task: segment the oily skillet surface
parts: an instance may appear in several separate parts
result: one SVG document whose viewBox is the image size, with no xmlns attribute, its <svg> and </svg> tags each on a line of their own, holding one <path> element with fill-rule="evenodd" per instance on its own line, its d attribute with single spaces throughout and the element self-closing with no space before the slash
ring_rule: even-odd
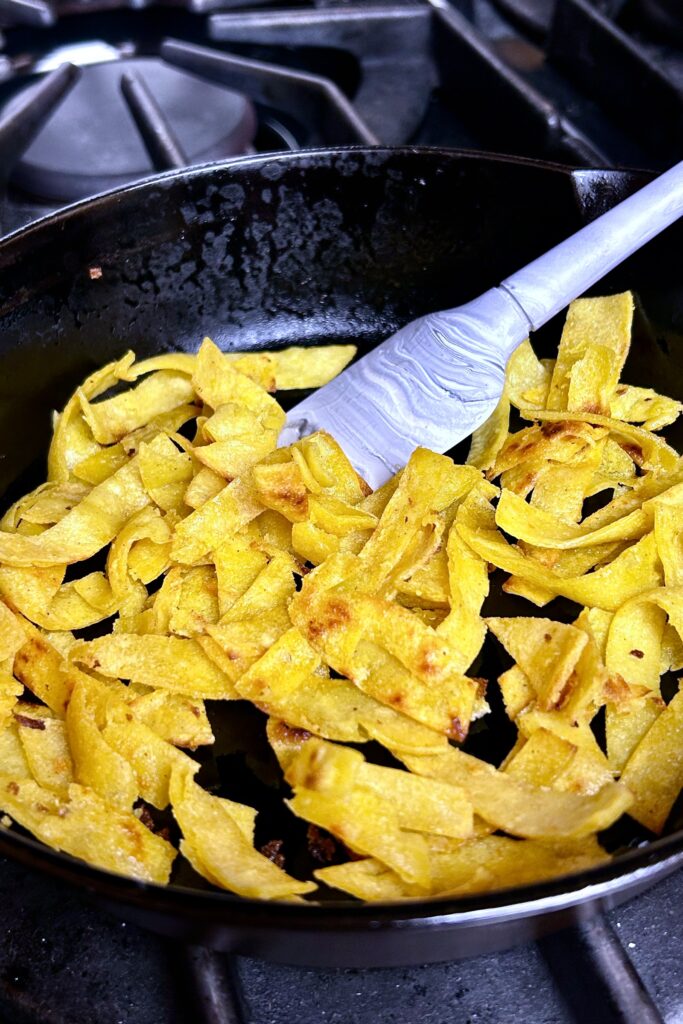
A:
<svg viewBox="0 0 683 1024">
<path fill-rule="evenodd" d="M 636 188 L 645 178 L 636 173 L 591 171 L 443 150 L 354 149 L 249 158 L 161 176 L 74 206 L 0 242 L 0 505 L 37 482 L 50 434 L 50 415 L 88 372 L 132 347 L 140 358 L 175 349 L 194 350 L 205 333 L 226 349 L 252 349 L 310 342 L 353 341 L 364 351 L 416 315 L 471 299 Z M 649 844 L 635 826 L 618 826 L 604 840 L 619 855 L 609 864 L 578 875 L 482 896 L 387 905 L 361 905 L 332 894 L 318 907 L 249 901 L 209 889 L 188 868 L 180 868 L 167 889 L 119 878 L 52 851 L 16 831 L 0 829 L 0 852 L 79 886 L 119 914 L 187 941 L 290 962 L 336 965 L 410 963 L 475 954 L 529 939 L 624 899 L 683 863 L 683 831 L 675 808 L 667 835 Z M 625 379 L 683 398 L 683 286 L 679 266 L 683 228 L 675 225 L 597 286 L 596 293 L 633 288 L 641 304 Z M 281 783 L 263 736 L 263 716 L 240 703 L 212 709 L 217 749 L 203 756 L 200 780 L 225 795 L 258 805 L 257 842 L 281 837 L 294 874 L 311 869 L 303 828 L 281 809 Z M 468 750 L 492 760 L 500 759 L 513 741 L 495 701 L 493 716 L 468 742 Z M 521 611 L 521 603 L 498 595 L 488 614 Z M 487 652 L 476 672 L 493 678 L 504 666 Z M 554 323 L 536 339 L 550 350 L 558 341 L 559 324 Z M 570 614 L 555 602 L 547 614 Z"/>
</svg>

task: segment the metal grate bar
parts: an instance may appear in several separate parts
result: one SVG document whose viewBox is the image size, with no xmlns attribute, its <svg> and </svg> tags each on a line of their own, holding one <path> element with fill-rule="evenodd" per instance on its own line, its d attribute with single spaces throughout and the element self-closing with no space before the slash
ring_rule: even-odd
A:
<svg viewBox="0 0 683 1024">
<path fill-rule="evenodd" d="M 55 24 L 56 18 L 52 5 L 44 0 L 0 0 L 0 18 L 5 19 L 11 24 L 19 24 L 34 27 L 49 27 Z"/>
<path fill-rule="evenodd" d="M 398 54 L 406 54 L 428 43 L 430 12 L 427 6 L 407 4 L 399 7 L 389 6 L 383 7 L 354 5 L 338 9 L 330 8 L 320 10 L 283 9 L 264 11 L 248 11 L 230 14 L 214 14 L 210 20 L 210 33 L 214 39 L 221 40 L 279 44 L 284 43 L 341 47 L 360 58 L 369 57 L 377 59 Z"/>
<path fill-rule="evenodd" d="M 155 168 L 161 170 L 180 168 L 188 165 L 188 160 L 170 125 L 146 83 L 137 74 L 125 73 L 121 77 L 121 91 L 135 122 Z"/>
<path fill-rule="evenodd" d="M 0 179 L 7 180 L 20 156 L 29 145 L 41 127 L 75 81 L 80 72 L 78 68 L 70 64 L 65 64 L 46 76 L 35 89 L 27 91 L 22 102 L 0 121 Z"/>
<path fill-rule="evenodd" d="M 186 961 L 195 991 L 196 1001 L 193 1007 L 193 1020 L 200 1024 L 246 1024 L 246 1018 L 242 1006 L 241 991 L 233 960 L 230 956 L 202 947 L 187 947 Z"/>
<path fill-rule="evenodd" d="M 435 13 L 437 28 L 435 43 L 443 86 L 457 99 L 460 109 L 467 110 L 476 129 L 483 127 L 492 133 L 492 138 L 483 140 L 486 145 L 497 150 L 538 157 L 550 157 L 607 167 L 610 162 L 604 153 L 590 141 L 574 123 L 564 115 L 532 85 L 501 59 L 488 42 L 458 11 L 439 0 L 430 0 Z"/>
<path fill-rule="evenodd" d="M 548 43 L 548 57 L 593 97 L 599 101 L 624 128 L 668 162 L 681 158 L 683 128 L 683 96 L 660 66 L 634 41 L 602 13 L 585 0 L 557 0 Z"/>
<path fill-rule="evenodd" d="M 494 0 L 497 6 L 525 29 L 537 36 L 544 36 L 550 27 L 552 16 L 552 4 L 545 0 Z"/>
<path fill-rule="evenodd" d="M 326 144 L 349 145 L 362 143 L 373 145 L 379 141 L 338 87 L 329 79 L 254 60 L 249 60 L 208 48 L 172 40 L 164 40 L 160 50 L 162 58 L 171 64 L 250 95 L 255 101 L 283 111 L 294 117 L 319 125 L 319 141 Z"/>
<path fill-rule="evenodd" d="M 290 9 L 216 14 L 209 19 L 209 31 L 212 38 L 223 42 L 284 46 L 313 46 L 340 49 L 355 55 L 362 69 L 361 85 L 354 99 L 354 107 L 371 130 L 387 144 L 405 142 L 420 125 L 437 79 L 430 58 L 431 16 L 429 7 L 407 4 L 403 6 L 367 7 L 355 5 L 337 9 L 312 10 Z"/>
<path fill-rule="evenodd" d="M 664 1024 L 663 1019 L 622 945 L 604 915 L 599 915 L 587 923 L 549 936 L 537 944 L 550 969 L 567 1005 L 575 1017 L 578 1024 L 599 1019 L 600 1024 Z"/>
<path fill-rule="evenodd" d="M 189 8 L 193 13 L 200 14 L 205 14 L 215 11 L 229 10 L 242 8 L 246 6 L 246 0 L 189 0 Z M 248 4 L 249 8 L 260 7 L 268 7 L 272 2 L 272 0 L 249 0 Z"/>
</svg>

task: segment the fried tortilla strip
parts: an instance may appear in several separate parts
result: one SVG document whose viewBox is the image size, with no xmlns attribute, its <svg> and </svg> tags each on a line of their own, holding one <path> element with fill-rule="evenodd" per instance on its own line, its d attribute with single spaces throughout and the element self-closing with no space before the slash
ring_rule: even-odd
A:
<svg viewBox="0 0 683 1024">
<path fill-rule="evenodd" d="M 247 472 L 276 448 L 278 433 L 274 430 L 264 431 L 262 426 L 257 425 L 252 432 L 239 436 L 195 447 L 193 453 L 202 464 L 229 481 Z"/>
<path fill-rule="evenodd" d="M 419 447 L 411 456 L 396 489 L 385 507 L 378 525 L 360 553 L 357 573 L 358 587 L 365 592 L 392 596 L 396 583 L 408 569 L 414 570 L 420 562 L 415 553 L 421 549 L 425 532 L 433 532 L 434 517 L 463 498 L 481 478 L 480 472 L 473 466 L 455 466 L 450 459 Z"/>
<path fill-rule="evenodd" d="M 567 740 L 544 728 L 539 728 L 526 740 L 518 751 L 505 764 L 505 773 L 534 787 L 552 787 L 556 780 L 565 773 L 576 756 L 578 748 Z"/>
<path fill-rule="evenodd" d="M 320 494 L 330 496 L 350 505 L 358 505 L 369 493 L 370 489 L 361 479 L 338 442 L 325 431 L 317 431 L 303 438 L 289 449 L 291 456 L 301 473 L 307 488 L 312 494 Z M 376 515 L 376 509 L 364 506 L 364 510 Z"/>
<path fill-rule="evenodd" d="M 32 775 L 19 735 L 17 724 L 10 715 L 9 723 L 0 730 L 0 773 L 18 779 L 31 779 Z"/>
<path fill-rule="evenodd" d="M 237 691 L 243 696 L 259 704 L 259 697 L 269 697 L 286 701 L 288 696 L 299 688 L 321 665 L 320 655 L 305 639 L 298 629 L 291 628 L 279 637 L 273 644 L 236 683 Z"/>
<path fill-rule="evenodd" d="M 429 891 L 431 884 L 428 850 L 423 835 L 400 829 L 397 809 L 368 789 L 359 787 L 342 795 L 321 793 L 303 788 L 297 790 L 294 797 L 285 803 L 295 815 L 330 832 L 356 853 L 375 857 L 390 867 L 404 880 Z"/>
<path fill-rule="evenodd" d="M 507 542 L 496 529 L 493 510 L 489 506 L 488 521 L 486 514 L 457 522 L 456 528 L 467 544 L 485 560 L 533 585 L 545 588 L 553 594 L 564 596 L 577 603 L 610 611 L 615 610 L 630 598 L 660 585 L 662 581 L 662 570 L 653 533 L 647 534 L 607 565 L 581 577 L 561 577 Z"/>
<path fill-rule="evenodd" d="M 234 601 L 220 619 L 220 626 L 233 622 L 248 621 L 258 622 L 260 616 L 280 607 L 286 608 L 295 593 L 294 573 L 298 567 L 296 562 L 287 552 L 277 552 L 261 570 L 244 592 Z"/>
<path fill-rule="evenodd" d="M 668 499 L 666 493 L 654 502 L 654 530 L 657 549 L 663 566 L 665 586 L 683 587 L 683 493 L 679 492 L 678 488 L 674 488 L 675 494 Z"/>
<path fill-rule="evenodd" d="M 510 411 L 510 401 L 505 390 L 499 403 L 486 421 L 473 432 L 471 440 L 467 463 L 484 472 L 492 468 L 500 451 L 508 436 Z"/>
<path fill-rule="evenodd" d="M 292 620 L 335 671 L 349 679 L 364 692 L 384 703 L 393 706 L 425 725 L 458 739 L 464 739 L 469 727 L 479 689 L 478 683 L 454 669 L 457 653 L 448 640 L 407 610 L 379 598 L 347 595 L 337 590 L 315 594 L 313 582 L 309 590 L 305 586 L 289 607 Z"/>
<path fill-rule="evenodd" d="M 70 653 L 72 660 L 104 675 L 162 688 L 194 698 L 228 699 L 232 692 L 231 683 L 215 664 L 207 657 L 195 639 L 153 635 L 115 634 L 100 637 L 92 641 L 75 644 Z"/>
<path fill-rule="evenodd" d="M 275 450 L 279 433 L 283 423 L 283 413 L 276 404 L 255 410 L 238 402 L 230 402 L 218 407 L 203 425 L 203 434 L 209 443 L 195 446 L 192 454 L 203 464 L 229 480 L 244 473 Z"/>
<path fill-rule="evenodd" d="M 189 483 L 184 495 L 184 501 L 186 505 L 195 510 L 217 495 L 225 486 L 226 480 L 205 466 L 200 466 Z"/>
<path fill-rule="evenodd" d="M 276 390 L 320 388 L 337 376 L 356 355 L 357 347 L 353 345 L 325 345 L 308 347 L 294 346 L 268 353 L 274 364 Z"/>
<path fill-rule="evenodd" d="M 83 500 L 58 523 L 36 536 L 24 536 L 0 532 L 0 562 L 13 566 L 39 567 L 68 564 L 89 558 L 112 540 L 131 516 L 149 504 L 149 498 L 143 486 L 135 459 L 132 459 L 102 483 L 93 488 Z"/>
<path fill-rule="evenodd" d="M 173 371 L 184 374 L 190 378 L 193 374 L 196 361 L 196 356 L 190 353 L 180 352 L 167 352 L 134 363 L 130 368 L 129 379 L 136 380 L 146 374 L 158 371 Z"/>
<path fill-rule="evenodd" d="M 380 860 L 371 857 L 367 857 L 315 870 L 314 875 L 318 881 L 334 889 L 338 889 L 359 899 L 370 902 L 391 902 L 408 899 L 424 899 L 425 893 L 422 887 L 404 881 L 399 875 Z"/>
<path fill-rule="evenodd" d="M 40 700 L 44 703 L 60 718 L 64 717 L 75 682 L 83 675 L 76 666 L 69 663 L 62 653 L 48 639 L 40 630 L 26 622 L 27 640 L 15 655 L 14 672 L 17 678 Z"/>
<path fill-rule="evenodd" d="M 663 632 L 662 641 L 662 660 L 660 666 L 660 674 L 670 671 L 676 672 L 683 668 L 683 642 L 674 628 L 668 622 Z"/>
<path fill-rule="evenodd" d="M 128 352 L 120 359 L 107 365 L 91 374 L 70 398 L 63 410 L 55 419 L 53 436 L 48 455 L 48 480 L 58 482 L 68 481 L 75 467 L 88 457 L 100 451 L 100 447 L 95 440 L 82 412 L 81 399 L 94 399 L 121 381 L 129 381 L 133 379 L 130 372 L 134 359 L 133 352 Z"/>
<path fill-rule="evenodd" d="M 191 382 L 187 375 L 169 370 L 160 370 L 148 377 L 136 386 L 113 397 L 92 404 L 82 391 L 79 397 L 82 413 L 96 441 L 102 445 L 114 444 L 136 429 L 145 425 L 154 418 L 193 401 L 195 396 Z"/>
<path fill-rule="evenodd" d="M 139 721 L 132 720 L 131 712 L 117 700 L 110 698 L 105 710 L 105 722 L 102 734 L 104 741 L 124 759 L 135 780 L 136 787 L 142 799 L 161 810 L 168 806 L 170 799 L 169 787 L 172 773 L 176 767 L 194 773 L 200 767 L 187 755 L 162 738 L 148 726 Z"/>
<path fill-rule="evenodd" d="M 0 666 L 0 733 L 10 721 L 18 699 L 23 694 L 23 685 L 9 672 Z"/>
<path fill-rule="evenodd" d="M 288 725 L 331 740 L 361 743 L 371 737 L 384 745 L 415 754 L 444 749 L 447 744 L 445 737 L 365 694 L 346 679 L 326 678 L 307 668 L 310 648 L 298 630 L 290 630 L 278 639 L 263 656 L 250 667 L 235 683 L 238 695 L 249 700 L 268 714 L 284 720 Z"/>
<path fill-rule="evenodd" d="M 633 310 L 633 296 L 629 291 L 618 295 L 575 300 L 570 304 L 547 397 L 547 409 L 580 411 L 587 410 L 609 413 L 611 399 L 615 391 L 630 345 Z"/>
<path fill-rule="evenodd" d="M 517 724 L 521 735 L 528 739 L 539 729 L 545 729 L 576 746 L 579 751 L 584 751 L 604 760 L 600 747 L 592 730 L 587 716 L 575 722 L 570 716 L 553 711 L 543 711 L 533 706 L 518 717 Z"/>
<path fill-rule="evenodd" d="M 126 759 L 103 738 L 101 728 L 104 724 L 109 693 L 106 685 L 82 675 L 74 684 L 66 714 L 66 727 L 69 746 L 73 758 L 75 780 L 95 792 L 108 804 L 121 810 L 130 811 L 138 796 L 138 788 L 134 773 Z"/>
<path fill-rule="evenodd" d="M 397 600 L 405 607 L 447 611 L 450 606 L 450 593 L 449 562 L 445 546 L 441 546 L 432 556 L 405 581 L 399 581 L 397 587 Z M 449 536 L 454 533 L 451 529 Z"/>
<path fill-rule="evenodd" d="M 0 663 L 13 658 L 26 641 L 26 630 L 20 618 L 11 611 L 7 604 L 0 600 Z"/>
<path fill-rule="evenodd" d="M 267 555 L 255 547 L 250 536 L 238 534 L 228 539 L 215 549 L 212 555 L 216 570 L 219 611 L 221 616 L 228 612 L 239 598 L 248 590 L 268 563 Z"/>
<path fill-rule="evenodd" d="M 74 467 L 73 474 L 77 479 L 92 485 L 99 484 L 124 464 L 127 459 L 139 453 L 144 446 L 161 435 L 174 435 L 184 424 L 198 416 L 200 409 L 195 404 L 184 404 L 168 412 L 155 417 L 143 426 L 126 435 L 117 443 L 101 448 Z"/>
<path fill-rule="evenodd" d="M 98 446 L 96 451 L 84 458 L 73 468 L 72 473 L 76 480 L 94 486 L 101 483 L 124 465 L 130 457 L 124 449 L 123 444 L 117 444 L 101 448 Z"/>
<path fill-rule="evenodd" d="M 594 492 L 595 479 L 600 467 L 605 442 L 601 442 L 590 449 L 579 465 L 548 464 L 535 477 L 531 502 L 533 507 L 550 513 L 563 524 L 577 524 L 583 515 L 584 501 L 588 495 Z"/>
<path fill-rule="evenodd" d="M 543 771 L 542 757 L 535 757 L 535 751 L 545 746 L 548 770 L 552 771 L 552 766 L 560 755 L 561 749 L 572 748 L 574 752 L 562 771 L 554 772 L 552 781 L 547 784 L 558 791 L 589 795 L 597 794 L 605 785 L 613 783 L 613 773 L 586 720 L 574 724 L 569 716 L 555 712 L 544 712 L 532 709 L 520 715 L 517 721 L 521 738 L 526 738 L 526 744 L 508 761 L 509 765 L 532 744 L 527 754 L 534 765 L 538 764 L 539 778 Z M 521 764 L 525 765 L 525 758 L 521 758 Z"/>
<path fill-rule="evenodd" d="M 309 515 L 308 492 L 299 464 L 291 460 L 286 461 L 266 462 L 255 466 L 252 473 L 256 495 L 262 506 L 278 513 L 294 524 L 306 521 Z"/>
<path fill-rule="evenodd" d="M 532 705 L 536 698 L 536 692 L 525 673 L 518 665 L 514 665 L 498 677 L 498 682 L 503 698 L 506 713 L 510 719 L 514 721 L 520 713 Z"/>
<path fill-rule="evenodd" d="M 612 489 L 616 494 L 616 489 L 624 486 L 633 487 L 636 483 L 636 466 L 628 451 L 623 448 L 612 437 L 606 437 L 601 449 L 601 461 L 594 478 L 593 483 L 586 496 L 598 493 L 604 489 Z"/>
<path fill-rule="evenodd" d="M 61 802 L 56 795 L 33 781 L 0 775 L 0 809 L 49 846 L 83 860 L 96 867 L 140 880 L 167 884 L 176 852 L 169 842 L 149 831 L 134 814 L 121 811 L 108 805 L 91 790 L 76 784 L 70 785 L 68 802 Z"/>
<path fill-rule="evenodd" d="M 129 519 L 119 532 L 110 547 L 107 559 L 107 575 L 115 602 L 120 614 L 124 616 L 135 614 L 141 611 L 147 598 L 147 590 L 144 583 L 134 577 L 129 565 L 133 545 L 144 539 L 163 549 L 162 560 L 166 563 L 170 552 L 171 528 L 156 508 L 146 507 Z"/>
<path fill-rule="evenodd" d="M 212 566 L 195 566 L 182 569 L 182 581 L 177 593 L 177 601 L 170 614 L 167 626 L 169 632 L 179 636 L 190 637 L 205 633 L 209 627 L 218 621 L 219 612 L 216 574 Z"/>
<path fill-rule="evenodd" d="M 582 838 L 607 827 L 619 818 L 630 806 L 632 799 L 628 789 L 618 783 L 608 783 L 592 796 L 532 787 L 455 748 L 450 748 L 446 753 L 421 757 L 400 756 L 410 770 L 463 788 L 470 798 L 476 814 L 497 828 L 520 837 L 550 841 Z"/>
<path fill-rule="evenodd" d="M 579 420 L 562 419 L 557 422 L 547 423 L 537 423 L 509 435 L 498 456 L 492 470 L 489 474 L 492 478 L 501 475 L 501 485 L 523 495 L 528 494 L 535 484 L 537 478 L 550 464 L 579 465 L 592 454 L 593 449 L 604 445 L 608 436 L 607 430 Z M 534 411 L 533 416 L 541 414 Z"/>
<path fill-rule="evenodd" d="M 577 872 L 608 860 L 608 855 L 595 843 L 585 842 L 564 848 L 538 843 L 530 840 L 522 841 L 500 836 L 489 836 L 461 843 L 456 848 L 445 850 L 430 850 L 432 881 L 431 895 L 464 895 L 517 886 Z M 392 901 L 398 899 L 425 898 L 418 888 L 409 885 L 379 861 L 369 858 L 319 869 L 314 872 L 316 878 L 323 883 L 350 893 L 360 899 Z"/>
<path fill-rule="evenodd" d="M 657 717 L 631 754 L 621 774 L 621 782 L 634 794 L 634 803 L 627 809 L 630 815 L 653 832 L 659 834 L 662 830 L 675 801 L 683 787 L 683 693 L 679 692 Z"/>
<path fill-rule="evenodd" d="M 274 351 L 252 352 L 226 352 L 222 355 L 237 369 L 270 390 L 295 390 L 321 387 L 340 373 L 356 354 L 358 348 L 353 345 L 294 346 Z M 157 368 L 182 369 L 192 375 L 197 357 L 183 354 L 172 354 L 174 362 L 166 364 L 159 361 L 167 357 L 158 357 L 154 360 L 148 360 L 139 366 L 150 364 L 150 369 Z M 184 358 L 188 362 L 176 363 L 177 357 Z"/>
<path fill-rule="evenodd" d="M 521 410 L 521 414 L 525 419 L 540 420 L 548 433 L 554 426 L 561 430 L 567 417 L 571 416 L 572 421 L 581 422 L 605 429 L 627 452 L 638 466 L 646 470 L 655 470 L 659 473 L 669 473 L 680 466 L 680 458 L 678 453 L 656 434 L 631 424 L 592 412 L 573 412 L 569 414 L 561 412 L 532 410 Z"/>
<path fill-rule="evenodd" d="M 21 521 L 44 526 L 56 524 L 88 494 L 91 488 L 85 484 L 75 481 L 58 483 L 48 483 L 41 485 L 33 492 L 17 502 L 3 518 L 3 529 L 16 528 Z M 7 527 L 4 526 L 7 519 Z"/>
<path fill-rule="evenodd" d="M 300 881 L 290 876 L 266 857 L 255 850 L 244 829 L 245 806 L 212 796 L 195 783 L 190 771 L 180 768 L 172 772 L 170 793 L 173 812 L 184 836 L 180 849 L 196 870 L 214 884 L 248 898 L 265 899 L 285 899 L 315 891 L 315 883 Z"/>
<path fill-rule="evenodd" d="M 482 605 L 489 591 L 488 566 L 463 540 L 453 525 L 449 532 L 446 551 L 447 555 L 450 609 L 447 616 L 436 628 L 437 634 L 446 638 L 457 655 L 454 659 L 454 666 L 461 671 L 466 672 L 479 653 L 485 637 L 486 627 L 480 613 Z"/>
<path fill-rule="evenodd" d="M 519 617 L 506 618 L 489 618 L 485 620 L 489 628 L 515 660 L 528 679 L 536 695 L 539 707 L 544 711 L 562 707 L 569 697 L 573 681 L 572 677 L 582 653 L 588 642 L 586 633 L 573 626 L 540 618 Z"/>
<path fill-rule="evenodd" d="M 140 443 L 138 453 L 138 465 L 143 484 L 153 502 L 165 512 L 173 512 L 182 517 L 187 513 L 184 500 L 185 494 L 193 475 L 193 465 L 191 455 L 186 451 L 181 451 L 173 441 L 180 439 L 179 435 L 174 435 L 174 440 L 161 432 L 152 441 Z"/>
<path fill-rule="evenodd" d="M 361 752 L 316 739 L 310 739 L 286 768 L 286 778 L 297 794 L 300 789 L 336 796 L 342 800 L 358 788 L 370 790 L 381 800 L 392 805 L 396 810 L 399 827 L 408 831 L 423 832 L 458 838 L 466 838 L 473 833 L 472 805 L 462 789 L 435 780 L 417 776 L 404 770 L 382 767 L 366 762 Z"/>
<path fill-rule="evenodd" d="M 67 631 L 84 628 L 111 616 L 116 612 L 118 604 L 107 578 L 99 571 L 63 584 L 67 566 L 62 564 L 49 567 L 35 568 L 4 566 L 0 567 L 0 595 L 26 618 L 45 629 Z"/>
<path fill-rule="evenodd" d="M 605 659 L 608 670 L 612 673 L 617 673 L 628 683 L 642 686 L 659 693 L 662 636 L 667 614 L 650 595 L 657 595 L 661 591 L 652 591 L 626 602 L 615 613 L 611 622 L 607 638 Z"/>
<path fill-rule="evenodd" d="M 641 422 L 645 430 L 658 431 L 675 422 L 683 410 L 683 405 L 674 399 L 658 394 L 651 389 L 622 384 L 617 387 L 611 400 L 609 416 L 631 422 Z"/>
<path fill-rule="evenodd" d="M 579 548 L 617 541 L 628 541 L 637 540 L 653 528 L 653 516 L 644 509 L 637 509 L 628 515 L 593 530 L 590 526 L 590 520 L 580 524 L 565 522 L 546 510 L 528 503 L 523 498 L 503 488 L 496 511 L 496 524 L 502 530 L 520 540 L 538 547 L 557 549 Z"/>
<path fill-rule="evenodd" d="M 313 525 L 335 536 L 344 537 L 358 531 L 374 530 L 378 518 L 358 507 L 342 501 L 330 495 L 310 495 L 308 503 L 310 520 Z"/>
<path fill-rule="evenodd" d="M 536 356 L 528 338 L 511 355 L 506 368 L 506 388 L 511 404 L 518 408 L 546 408 L 547 397 L 555 365 L 555 361 L 539 360 Z"/>
<path fill-rule="evenodd" d="M 126 702 L 136 721 L 150 728 L 163 739 L 175 746 L 194 750 L 199 746 L 213 744 L 214 737 L 203 699 L 191 699 L 183 695 L 160 689 L 148 689 L 131 683 L 127 689 L 129 693 Z"/>
<path fill-rule="evenodd" d="M 208 627 L 208 635 L 195 638 L 203 650 L 233 684 L 232 697 L 238 696 L 234 685 L 253 663 L 263 656 L 269 649 L 292 625 L 285 605 L 280 605 L 267 612 L 262 612 L 256 621 L 242 621 L 228 622 Z"/>
<path fill-rule="evenodd" d="M 174 533 L 170 557 L 183 564 L 190 564 L 199 560 L 219 546 L 231 535 L 237 533 L 263 511 L 263 506 L 251 482 L 247 479 L 237 478 L 198 508 L 180 523 Z"/>
<path fill-rule="evenodd" d="M 683 587 L 671 586 L 652 590 L 625 603 L 615 614 L 611 622 L 606 647 L 606 661 L 610 671 L 620 674 L 628 683 L 639 685 L 658 692 L 662 655 L 662 641 L 666 617 L 679 636 L 683 637 Z"/>
<path fill-rule="evenodd" d="M 229 607 L 217 625 L 207 627 L 208 637 L 201 640 L 205 651 L 222 669 L 229 678 L 234 682 L 291 627 L 288 611 L 289 602 L 295 591 L 295 583 L 293 573 L 294 562 L 287 553 L 280 552 L 275 554 L 269 563 L 261 569 L 255 579 L 235 601 L 231 599 Z"/>
<path fill-rule="evenodd" d="M 21 702 L 14 709 L 14 719 L 18 734 L 31 775 L 39 785 L 51 790 L 64 799 L 68 796 L 69 786 L 75 781 L 73 762 L 69 746 L 65 722 L 55 717 L 47 708 L 37 705 Z M 0 764 L 2 771 L 9 774 L 7 766 Z"/>
<path fill-rule="evenodd" d="M 267 422 L 279 423 L 280 428 L 284 424 L 285 415 L 279 405 L 262 386 L 240 371 L 232 361 L 208 338 L 204 338 L 197 354 L 192 379 L 193 388 L 205 404 L 216 410 L 221 406 L 228 404 L 236 404 L 244 407 L 267 418 Z"/>
</svg>

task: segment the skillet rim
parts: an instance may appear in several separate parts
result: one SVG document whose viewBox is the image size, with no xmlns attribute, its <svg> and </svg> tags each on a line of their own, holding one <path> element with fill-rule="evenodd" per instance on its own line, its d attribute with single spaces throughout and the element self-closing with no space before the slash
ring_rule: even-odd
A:
<svg viewBox="0 0 683 1024">
<path fill-rule="evenodd" d="M 246 925 L 302 931 L 321 929 L 350 930 L 362 925 L 372 928 L 391 926 L 400 928 L 482 924 L 493 918 L 531 916 L 547 910 L 559 910 L 603 898 L 662 877 L 683 859 L 683 829 L 618 855 L 604 864 L 547 880 L 471 896 L 430 898 L 398 902 L 351 902 L 351 898 L 326 900 L 322 903 L 298 904 L 246 898 L 218 889 L 207 890 L 139 881 L 98 868 L 0 825 L 0 854 L 40 871 L 122 904 L 146 908 L 150 899 L 156 913 L 197 917 L 237 927 Z M 576 168 L 560 163 L 494 153 L 438 146 L 360 146 L 320 147 L 292 152 L 255 154 L 158 173 L 67 205 L 9 233 L 0 240 L 0 256 L 30 241 L 32 235 L 54 229 L 100 206 L 173 180 L 207 176 L 213 171 L 250 170 L 273 163 L 305 165 L 316 158 L 333 158 L 356 154 L 393 157 L 425 155 L 442 158 L 528 166 L 569 178 L 576 189 L 578 177 L 588 174 L 610 179 L 647 180 L 653 173 L 639 168 Z"/>
</svg>

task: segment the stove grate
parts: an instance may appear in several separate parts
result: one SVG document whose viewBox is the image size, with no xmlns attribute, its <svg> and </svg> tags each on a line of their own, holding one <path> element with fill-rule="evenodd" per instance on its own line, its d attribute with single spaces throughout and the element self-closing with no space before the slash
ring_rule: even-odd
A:
<svg viewBox="0 0 683 1024">
<path fill-rule="evenodd" d="M 139 130 L 155 169 L 161 171 L 180 168 L 187 165 L 189 161 L 162 109 L 144 80 L 139 75 L 132 73 L 124 73 L 121 78 L 121 91 Z"/>
</svg>

